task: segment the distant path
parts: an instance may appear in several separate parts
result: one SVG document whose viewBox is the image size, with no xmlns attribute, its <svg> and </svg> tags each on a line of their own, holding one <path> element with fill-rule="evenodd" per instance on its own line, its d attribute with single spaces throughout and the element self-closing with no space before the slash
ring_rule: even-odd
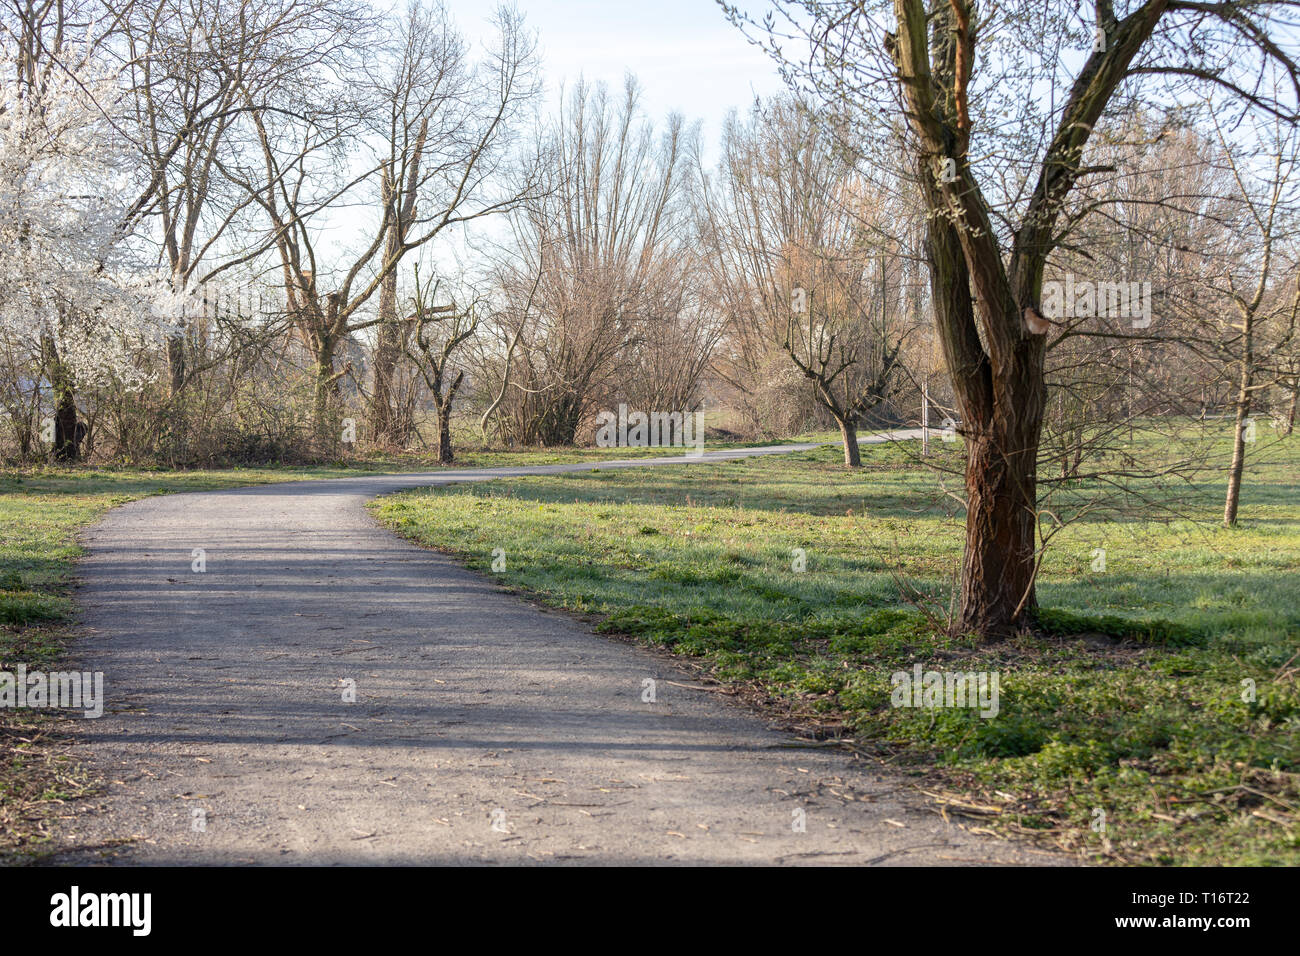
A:
<svg viewBox="0 0 1300 956">
<path fill-rule="evenodd" d="M 108 706 L 104 717 L 79 724 L 81 752 L 110 784 L 66 822 L 63 861 L 149 863 L 432 863 L 627 862 L 948 864 L 983 861 L 1045 862 L 1055 858 L 970 834 L 917 807 L 897 781 L 839 751 L 804 749 L 722 694 L 703 690 L 665 655 L 595 635 L 565 615 L 545 612 L 439 554 L 410 545 L 377 526 L 362 506 L 368 498 L 403 488 L 493 478 L 686 463 L 692 459 L 668 458 L 348 478 L 149 498 L 117 508 L 87 534 L 79 596 L 89 634 L 74 650 L 82 669 L 104 671 Z M 708 452 L 705 462 L 810 449 L 813 444 Z M 644 680 L 656 680 L 657 703 L 642 702 Z M 356 703 L 343 703 L 343 680 L 356 681 Z M 195 548 L 205 550 L 206 572 L 190 570 Z M 796 810 L 803 810 L 806 832 L 796 832 Z"/>
</svg>

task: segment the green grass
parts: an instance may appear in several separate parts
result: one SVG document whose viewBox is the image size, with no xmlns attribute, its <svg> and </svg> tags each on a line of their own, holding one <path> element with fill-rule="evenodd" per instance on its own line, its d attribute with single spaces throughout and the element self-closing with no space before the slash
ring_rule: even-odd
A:
<svg viewBox="0 0 1300 956">
<path fill-rule="evenodd" d="M 788 456 L 675 469 L 588 472 L 406 492 L 374 504 L 379 519 L 417 542 L 459 554 L 470 567 L 488 571 L 494 547 L 507 552 L 503 584 L 535 594 L 550 605 L 597 617 L 601 629 L 670 648 L 819 736 L 844 736 L 915 776 L 918 787 L 1000 831 L 1027 834 L 1098 860 L 1175 864 L 1300 864 L 1300 693 L 1296 685 L 1300 645 L 1300 439 L 1273 448 L 1248 474 L 1239 528 L 1217 528 L 1224 486 L 1215 477 L 1166 489 L 1150 481 L 1143 493 L 1166 499 L 1178 518 L 1161 509 L 1084 511 L 1093 489 L 1067 486 L 1053 501 L 1060 515 L 1085 513 L 1058 533 L 1044 561 L 1039 590 L 1043 624 L 1037 632 L 987 647 L 936 628 L 961 554 L 962 515 L 944 489 L 960 487 L 896 447 L 865 447 L 862 471 L 845 471 L 835 446 Z M 934 670 L 996 671 L 1001 683 L 1001 712 L 991 720 L 961 708 L 915 709 L 890 706 L 891 675 L 917 663 Z M 939 446 L 937 459 L 956 470 L 959 448 Z M 1093 571 L 1096 549 L 1106 549 L 1105 571 Z M 1244 680 L 1254 681 L 1255 700 L 1243 700 Z M 806 571 L 793 570 L 797 548 L 806 556 Z M 1152 437 L 1144 455 L 1164 453 Z"/>
</svg>

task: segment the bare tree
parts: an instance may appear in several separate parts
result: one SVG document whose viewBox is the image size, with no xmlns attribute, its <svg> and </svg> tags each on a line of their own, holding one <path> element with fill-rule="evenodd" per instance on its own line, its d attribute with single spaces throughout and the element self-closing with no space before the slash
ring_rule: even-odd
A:
<svg viewBox="0 0 1300 956">
<path fill-rule="evenodd" d="M 1214 250 L 1205 283 L 1210 294 L 1210 327 L 1206 338 L 1232 378 L 1233 445 L 1226 490 L 1223 523 L 1228 528 L 1237 522 L 1248 444 L 1255 440 L 1252 414 L 1261 397 L 1286 378 L 1286 356 L 1296 333 L 1296 318 L 1300 310 L 1300 276 L 1294 271 L 1300 194 L 1296 176 L 1300 155 L 1300 130 L 1272 116 L 1255 140 L 1269 144 L 1268 151 L 1254 150 L 1247 156 L 1230 142 L 1219 120 L 1209 113 L 1233 187 L 1231 198 L 1234 213 L 1222 247 Z"/>
<path fill-rule="evenodd" d="M 900 249 L 883 235 L 876 220 L 892 215 L 889 201 L 855 170 L 855 156 L 839 148 L 806 107 L 788 98 L 755 109 L 748 125 L 728 123 L 716 197 L 703 202 L 716 282 L 730 290 L 729 300 L 740 307 L 740 323 L 753 323 L 782 348 L 799 373 L 813 386 L 816 401 L 833 417 L 841 432 L 846 466 L 861 466 L 856 432 L 862 416 L 888 398 L 900 381 L 899 360 L 906 330 Z"/>
<path fill-rule="evenodd" d="M 465 367 L 454 368 L 453 361 L 459 351 L 477 332 L 479 325 L 478 314 L 474 304 L 463 310 L 454 304 L 440 306 L 432 304 L 438 287 L 436 282 L 421 284 L 417 269 L 411 321 L 414 327 L 414 346 L 408 353 L 422 376 L 434 406 L 437 428 L 436 454 L 440 464 L 451 464 L 454 459 L 451 432 L 451 415 L 455 400 L 465 378 Z"/>
<path fill-rule="evenodd" d="M 680 177 L 684 134 L 679 116 L 671 117 L 664 135 L 656 139 L 652 125 L 641 120 L 636 82 L 629 76 L 620 101 L 613 104 L 605 88 L 577 84 L 555 124 L 539 132 L 534 163 L 543 176 L 540 188 L 512 219 L 513 262 L 503 270 L 503 293 L 533 300 L 531 309 L 510 311 L 528 316 L 513 366 L 514 387 L 501 411 L 511 417 L 513 438 L 524 443 L 571 444 L 596 403 L 617 391 L 626 396 L 634 354 L 643 333 L 681 321 L 686 303 L 683 283 L 685 224 Z"/>
<path fill-rule="evenodd" d="M 728 12 L 753 30 L 783 63 L 792 82 L 807 85 L 833 109 L 850 115 L 850 132 L 864 137 L 875 161 L 902 154 L 910 162 L 929 221 L 928 249 L 936 322 L 961 415 L 966 451 L 967 532 L 954 628 L 993 639 L 1035 618 L 1039 448 L 1048 394 L 1044 362 L 1050 323 L 1043 322 L 1040 298 L 1047 259 L 1074 223 L 1061 220 L 1062 205 L 1090 170 L 1082 160 L 1096 129 L 1135 108 L 1143 92 L 1172 105 L 1186 85 L 1209 89 L 1215 96 L 1293 122 L 1298 70 L 1278 23 L 1300 7 L 1295 1 L 1212 4 L 1174 0 L 1135 1 L 1119 12 L 1110 0 L 1097 0 L 1087 16 L 1074 4 L 1051 2 L 1031 12 L 967 0 L 890 0 L 823 2 L 782 3 L 788 18 L 756 27 L 737 9 Z M 1277 98 L 1252 83 L 1262 63 L 1273 63 L 1287 78 L 1287 97 Z M 811 55 L 796 62 L 784 54 L 784 32 L 808 40 Z"/>
<path fill-rule="evenodd" d="M 465 39 L 455 31 L 442 5 L 425 8 L 414 6 L 408 8 L 406 37 L 393 62 L 380 70 L 372 68 L 373 82 L 385 109 L 376 132 L 390 144 L 389 155 L 380 173 L 379 200 L 382 209 L 389 210 L 384 249 L 384 261 L 400 258 L 404 243 L 415 226 L 421 190 L 425 148 L 430 139 L 429 118 L 441 121 L 432 133 L 435 143 L 461 134 L 445 124 L 459 122 L 456 111 L 445 107 L 451 100 L 470 96 L 473 79 Z M 413 329 L 411 321 L 398 321 L 398 270 L 392 269 L 380 284 L 369 425 L 374 441 L 402 446 L 408 441 L 415 423 L 394 413 L 394 378 L 399 360 L 407 351 Z M 437 102 L 423 102 L 414 109 L 398 89 L 431 91 Z"/>
<path fill-rule="evenodd" d="M 446 56 L 459 57 L 459 44 L 450 42 L 440 6 L 417 10 L 397 25 L 396 70 L 346 78 L 341 88 L 318 90 L 316 111 L 293 116 L 261 110 L 253 111 L 263 169 L 242 182 L 269 219 L 291 313 L 315 365 L 314 416 L 318 440 L 330 442 L 339 399 L 338 382 L 350 369 L 335 367 L 339 351 L 354 333 L 394 320 L 392 314 L 369 315 L 362 309 L 393 275 L 405 255 L 433 241 L 449 228 L 513 208 L 523 197 L 518 193 L 493 194 L 494 178 L 514 115 L 535 92 L 534 45 L 517 13 L 503 9 L 498 14 L 499 41 L 488 62 L 468 73 L 447 69 Z M 341 210 L 367 189 L 378 198 L 378 221 L 370 237 L 334 268 L 317 253 L 322 237 L 314 225 L 322 212 Z M 376 162 L 338 175 L 324 187 L 317 185 L 367 143 L 378 141 Z M 374 115 L 384 116 L 384 128 L 375 129 Z"/>
<path fill-rule="evenodd" d="M 343 46 L 361 40 L 372 15 L 347 0 L 158 0 L 145 4 L 109 0 L 105 6 L 117 25 L 115 33 L 131 95 L 133 121 L 129 132 L 148 178 L 147 191 L 134 212 L 149 225 L 179 303 L 212 295 L 202 288 L 222 272 L 240 267 L 266 251 L 267 244 L 246 231 L 231 240 L 254 201 L 225 181 L 223 170 L 246 144 L 246 118 L 251 112 L 278 110 L 283 102 L 301 95 L 316 67 L 336 61 Z M 179 396 L 191 378 L 225 358 L 220 355 L 205 361 L 204 309 L 178 309 L 167 342 L 168 381 L 172 397 Z"/>
</svg>

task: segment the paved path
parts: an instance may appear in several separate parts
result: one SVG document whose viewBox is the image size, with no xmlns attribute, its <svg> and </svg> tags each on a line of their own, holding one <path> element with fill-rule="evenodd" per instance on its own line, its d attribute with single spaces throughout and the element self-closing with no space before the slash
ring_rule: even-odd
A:
<svg viewBox="0 0 1300 956">
<path fill-rule="evenodd" d="M 105 672 L 105 716 L 79 724 L 83 753 L 110 783 L 67 822 L 65 862 L 330 864 L 487 862 L 876 863 L 1050 862 L 1054 858 L 968 833 L 921 808 L 898 781 L 839 751 L 804 749 L 726 696 L 702 690 L 666 656 L 599 636 L 562 614 L 545 612 L 438 554 L 409 545 L 376 525 L 362 506 L 370 497 L 410 486 L 592 469 L 591 463 L 314 481 L 150 498 L 119 507 L 87 533 L 79 596 L 88 633 L 74 651 L 81 668 Z M 786 446 L 710 453 L 706 461 L 814 447 Z M 681 458 L 600 463 L 601 469 L 682 464 Z M 657 703 L 642 702 L 645 679 L 656 679 Z M 190 570 L 196 547 L 205 551 L 206 572 Z M 344 702 L 345 681 L 355 681 L 356 702 Z"/>
</svg>

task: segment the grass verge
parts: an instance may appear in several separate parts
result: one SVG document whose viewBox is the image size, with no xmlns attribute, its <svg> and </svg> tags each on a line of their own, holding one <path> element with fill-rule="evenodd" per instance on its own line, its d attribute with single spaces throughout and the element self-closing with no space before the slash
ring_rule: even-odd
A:
<svg viewBox="0 0 1300 956">
<path fill-rule="evenodd" d="M 864 470 L 848 473 L 834 448 L 773 458 L 648 471 L 593 471 L 408 492 L 373 504 L 380 521 L 418 543 L 459 554 L 471 568 L 488 571 L 495 547 L 507 552 L 501 583 L 598 621 L 600 629 L 672 649 L 813 736 L 850 739 L 908 775 L 936 801 L 996 832 L 1031 837 L 1100 861 L 1158 864 L 1300 864 L 1300 613 L 1295 600 L 1300 547 L 1300 441 L 1248 473 L 1241 526 L 1229 531 L 1215 526 L 1224 488 L 1214 481 L 1179 488 L 1170 508 L 1102 519 L 1084 507 L 1084 518 L 1059 531 L 1043 564 L 1039 594 L 1044 610 L 1039 631 L 991 646 L 945 635 L 933 625 L 960 558 L 962 518 L 935 473 L 900 447 L 864 447 Z M 998 716 L 984 719 L 975 709 L 893 707 L 892 677 L 919 664 L 926 670 L 999 675 Z M 939 448 L 955 467 L 959 449 Z"/>
</svg>

